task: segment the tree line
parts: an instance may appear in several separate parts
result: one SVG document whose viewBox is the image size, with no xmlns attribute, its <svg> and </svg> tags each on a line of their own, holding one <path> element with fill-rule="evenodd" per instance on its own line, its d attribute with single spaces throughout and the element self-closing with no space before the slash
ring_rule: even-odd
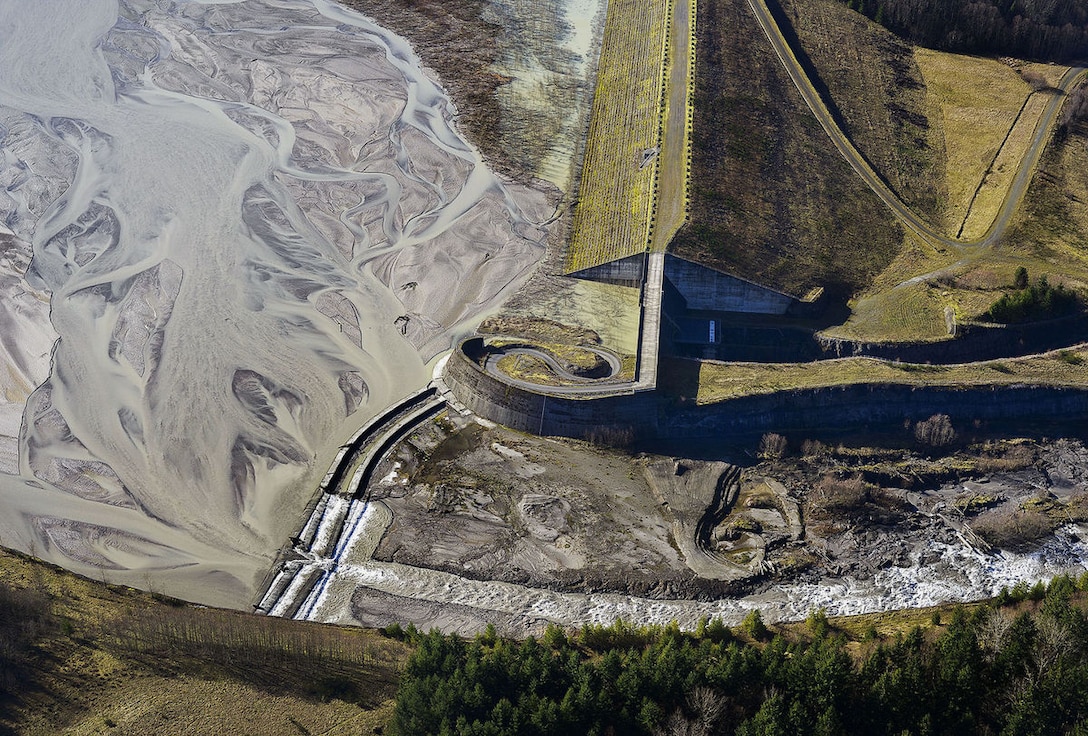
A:
<svg viewBox="0 0 1088 736">
<path fill-rule="evenodd" d="M 589 626 L 572 634 L 552 625 L 541 637 L 515 642 L 498 638 L 492 629 L 470 641 L 439 633 L 395 632 L 416 643 L 398 694 L 394 730 L 401 735 L 596 734 L 736 734 L 740 736 L 867 734 L 1088 734 L 1088 618 L 1084 610 L 1088 573 L 1078 580 L 1064 576 L 1047 585 L 1006 590 L 992 605 L 955 609 L 943 625 L 935 612 L 931 627 L 882 639 L 873 628 L 851 644 L 820 612 L 810 615 L 804 635 L 771 633 L 755 611 L 736 632 L 717 622 L 702 622 L 695 632 L 682 632 L 677 626 L 637 627 L 619 621 L 611 627 Z"/>
<path fill-rule="evenodd" d="M 912 42 L 926 47 L 959 53 L 987 55 L 1008 55 L 1028 59 L 1066 61 L 1088 57 L 1088 5 L 1081 0 L 840 0 L 850 7 Z"/>
</svg>

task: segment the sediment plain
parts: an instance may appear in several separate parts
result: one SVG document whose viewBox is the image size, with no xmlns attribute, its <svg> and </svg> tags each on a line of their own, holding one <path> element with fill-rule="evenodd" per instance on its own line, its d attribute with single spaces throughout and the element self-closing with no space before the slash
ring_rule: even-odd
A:
<svg viewBox="0 0 1088 736">
<path fill-rule="evenodd" d="M 0 421 L 0 541 L 89 575 L 154 588 L 199 602 L 241 606 L 297 520 L 340 443 L 368 417 L 427 382 L 426 362 L 517 287 L 542 254 L 557 190 L 507 183 L 493 174 L 453 124 L 453 106 L 404 40 L 333 2 L 102 2 L 0 3 L 0 182 L 3 394 Z"/>
</svg>

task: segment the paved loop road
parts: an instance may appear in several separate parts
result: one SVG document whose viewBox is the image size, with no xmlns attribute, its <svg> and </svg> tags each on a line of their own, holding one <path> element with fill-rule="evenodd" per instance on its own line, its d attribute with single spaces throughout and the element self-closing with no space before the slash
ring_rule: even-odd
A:
<svg viewBox="0 0 1088 736">
<path fill-rule="evenodd" d="M 575 394 L 605 394 L 620 393 L 631 390 L 632 382 L 615 380 L 623 367 L 619 357 L 607 350 L 585 346 L 580 347 L 599 356 L 607 362 L 610 370 L 607 376 L 600 378 L 587 378 L 570 373 L 554 358 L 546 352 L 533 348 L 512 346 L 508 348 L 492 348 L 492 352 L 486 359 L 483 366 L 486 372 L 506 383 L 536 392 L 544 393 Z M 514 377 L 501 370 L 498 365 L 500 359 L 514 355 L 522 355 L 534 357 L 542 361 L 563 380 L 571 381 L 575 385 L 551 386 L 537 383 Z"/>
</svg>

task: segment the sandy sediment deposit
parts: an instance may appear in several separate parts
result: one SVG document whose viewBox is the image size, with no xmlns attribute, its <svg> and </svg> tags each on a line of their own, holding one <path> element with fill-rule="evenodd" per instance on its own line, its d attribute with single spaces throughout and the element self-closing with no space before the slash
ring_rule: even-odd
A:
<svg viewBox="0 0 1088 736">
<path fill-rule="evenodd" d="M 64 1 L 27 3 L 0 1 L 0 329 L 0 541 L 94 576 L 143 585 L 207 603 L 245 605 L 275 551 L 297 527 L 303 508 L 342 442 L 368 417 L 427 382 L 426 361 L 502 300 L 540 256 L 554 205 L 544 193 L 502 183 L 452 125 L 449 101 L 402 39 L 326 0 L 247 2 Z"/>
</svg>

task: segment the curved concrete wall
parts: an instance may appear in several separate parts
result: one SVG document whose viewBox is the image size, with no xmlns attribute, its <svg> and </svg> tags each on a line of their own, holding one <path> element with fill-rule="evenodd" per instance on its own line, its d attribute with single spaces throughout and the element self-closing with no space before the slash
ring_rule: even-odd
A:
<svg viewBox="0 0 1088 736">
<path fill-rule="evenodd" d="M 444 380 L 458 400 L 479 416 L 515 429 L 535 434 L 564 436 L 608 442 L 613 439 L 646 438 L 657 436 L 659 402 L 653 391 L 605 397 L 569 397 L 549 396 L 505 383 L 487 373 L 458 346 L 447 363 Z"/>
<path fill-rule="evenodd" d="M 919 421 L 938 413 L 948 414 L 957 426 L 966 427 L 976 420 L 987 422 L 1018 419 L 1050 419 L 1066 421 L 1088 416 L 1088 388 L 1022 385 L 984 386 L 916 386 L 900 384 L 860 384 L 795 390 L 742 397 L 707 405 L 684 405 L 650 391 L 624 395 L 582 398 L 549 396 L 510 385 L 488 374 L 458 348 L 447 363 L 445 379 L 456 397 L 477 415 L 524 432 L 597 440 L 607 444 L 639 439 L 698 439 L 749 436 L 765 432 L 832 431 L 893 428 L 906 420 Z"/>
</svg>

